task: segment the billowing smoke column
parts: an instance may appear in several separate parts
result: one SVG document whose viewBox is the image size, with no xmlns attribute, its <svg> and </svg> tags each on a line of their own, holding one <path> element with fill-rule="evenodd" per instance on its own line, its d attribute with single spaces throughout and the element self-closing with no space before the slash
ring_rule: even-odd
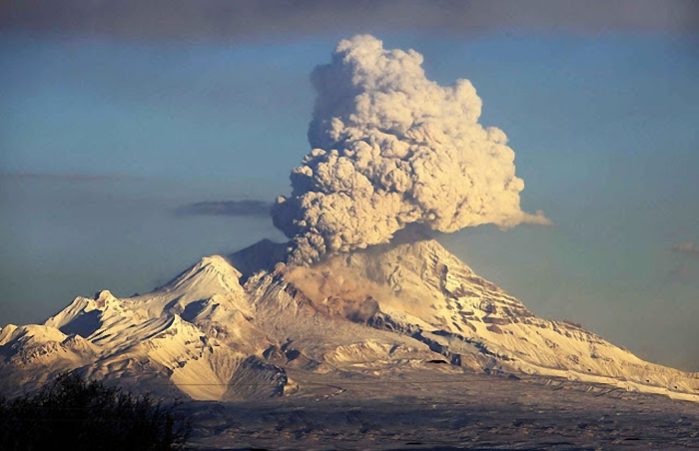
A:
<svg viewBox="0 0 699 451">
<path fill-rule="evenodd" d="M 422 66 L 423 56 L 413 50 L 384 50 L 382 41 L 366 34 L 339 43 L 330 64 L 317 67 L 311 75 L 318 96 L 307 136 L 313 149 L 291 173 L 292 194 L 288 197 L 280 197 L 272 211 L 274 224 L 292 239 L 291 262 L 309 265 L 329 253 L 347 252 L 390 241 L 394 233 L 415 222 L 439 232 L 453 232 L 463 228 L 486 224 L 507 228 L 522 223 L 548 223 L 542 213 L 532 214 L 521 211 L 519 195 L 525 183 L 515 175 L 514 154 L 503 131 L 494 127 L 484 127 L 478 123 L 482 103 L 469 80 L 458 80 L 454 86 L 444 87 L 426 78 Z"/>
</svg>

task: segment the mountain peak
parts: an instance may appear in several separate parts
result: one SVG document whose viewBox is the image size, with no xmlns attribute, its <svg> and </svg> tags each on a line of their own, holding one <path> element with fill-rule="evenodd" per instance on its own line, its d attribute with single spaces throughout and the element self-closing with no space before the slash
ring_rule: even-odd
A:
<svg viewBox="0 0 699 451">
<path fill-rule="evenodd" d="M 240 274 L 235 267 L 233 267 L 229 261 L 224 257 L 220 255 L 210 255 L 202 258 L 199 263 L 196 264 L 195 267 L 210 267 L 220 272 L 233 272 L 239 277 Z"/>
<path fill-rule="evenodd" d="M 180 274 L 161 288 L 168 291 L 197 292 L 205 291 L 210 293 L 206 297 L 212 296 L 214 294 L 227 291 L 241 293 L 242 289 L 239 281 L 241 274 L 226 258 L 220 255 L 211 255 L 205 257 L 185 271 Z"/>
<path fill-rule="evenodd" d="M 492 372 L 585 381 L 699 401 L 699 377 L 644 361 L 581 327 L 536 317 L 519 301 L 477 274 L 433 239 L 417 234 L 400 234 L 393 243 L 347 254 L 329 256 L 313 266 L 277 265 L 284 260 L 286 245 L 265 240 L 227 257 L 216 255 L 205 257 L 158 290 L 131 298 L 119 299 L 106 289 L 92 299 L 80 297 L 41 326 L 6 326 L 0 330 L 0 354 L 18 356 L 0 363 L 0 376 L 15 377 L 30 367 L 44 376 L 77 369 L 95 377 L 116 378 L 140 386 L 140 381 L 161 381 L 148 388 L 173 387 L 196 399 L 228 399 L 252 396 L 250 384 L 270 385 L 262 392 L 278 394 L 288 381 L 287 371 L 293 372 L 297 390 L 305 378 L 356 373 L 369 377 L 400 373 L 407 368 L 431 372 L 435 360 L 449 363 L 449 371 Z M 212 381 L 221 389 L 203 389 Z M 250 279 L 242 286 L 240 279 Z"/>
<path fill-rule="evenodd" d="M 273 270 L 274 266 L 285 259 L 288 245 L 288 243 L 280 243 L 274 242 L 268 239 L 264 239 L 260 241 L 234 253 L 228 256 L 229 261 L 242 273 L 242 277 L 241 282 L 245 282 L 249 277 L 256 273 L 263 271 L 269 272 Z"/>
<path fill-rule="evenodd" d="M 111 292 L 111 291 L 105 289 L 100 291 L 96 294 L 95 299 L 97 301 L 104 302 L 108 302 L 116 299 L 112 293 Z"/>
<path fill-rule="evenodd" d="M 101 309 L 105 309 L 109 307 L 114 307 L 119 308 L 120 300 L 111 293 L 111 291 L 105 289 L 98 292 L 94 299 L 94 303 L 95 307 Z"/>
</svg>

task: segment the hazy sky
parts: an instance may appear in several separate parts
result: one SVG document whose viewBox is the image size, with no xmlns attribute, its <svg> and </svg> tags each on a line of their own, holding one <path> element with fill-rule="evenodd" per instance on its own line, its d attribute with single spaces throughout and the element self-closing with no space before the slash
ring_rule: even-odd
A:
<svg viewBox="0 0 699 451">
<path fill-rule="evenodd" d="M 288 172 L 308 150 L 306 134 L 314 97 L 307 77 L 315 65 L 327 62 L 337 40 L 359 31 L 372 31 L 389 47 L 413 48 L 424 54 L 428 76 L 444 85 L 462 77 L 472 81 L 484 103 L 482 123 L 504 129 L 516 153 L 517 174 L 526 181 L 522 206 L 530 212 L 541 208 L 554 223 L 553 227 L 525 226 L 506 232 L 483 226 L 439 239 L 483 275 L 500 284 L 542 316 L 571 319 L 649 359 L 699 371 L 699 37 L 695 12 L 688 2 L 667 2 L 665 9 L 653 10 L 648 1 L 629 11 L 629 2 L 611 2 L 626 15 L 596 7 L 584 14 L 562 8 L 535 16 L 507 1 L 465 11 L 464 2 L 408 3 L 403 11 L 397 2 L 382 2 L 373 22 L 348 7 L 329 8 L 302 1 L 294 11 L 307 12 L 286 22 L 276 5 L 266 2 L 252 13 L 225 16 L 215 25 L 206 13 L 194 18 L 168 13 L 155 27 L 139 27 L 133 18 L 137 8 L 102 13 L 84 8 L 74 15 L 40 13 L 42 8 L 2 12 L 0 39 L 0 212 L 0 323 L 39 321 L 66 305 L 75 296 L 108 287 L 122 296 L 154 287 L 206 253 L 229 252 L 266 236 L 282 239 L 266 217 L 192 216 L 174 214 L 178 206 L 203 200 L 269 199 L 288 190 Z M 207 10 L 217 11 L 215 2 L 206 2 Z"/>
</svg>

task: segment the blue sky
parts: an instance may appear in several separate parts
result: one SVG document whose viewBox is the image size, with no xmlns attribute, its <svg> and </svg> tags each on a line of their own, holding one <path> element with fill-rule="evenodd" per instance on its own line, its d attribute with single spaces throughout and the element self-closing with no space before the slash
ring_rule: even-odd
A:
<svg viewBox="0 0 699 451">
<path fill-rule="evenodd" d="M 288 191 L 288 172 L 308 150 L 306 132 L 314 95 L 307 77 L 315 65 L 327 62 L 337 40 L 351 34 L 327 32 L 284 39 L 148 39 L 4 30 L 0 39 L 0 173 L 1 256 L 0 323 L 39 321 L 69 302 L 73 296 L 108 287 L 123 296 L 152 287 L 205 253 L 230 251 L 265 236 L 281 239 L 267 218 L 172 218 L 173 207 L 200 200 L 267 199 Z M 696 33 L 630 30 L 584 33 L 550 30 L 490 31 L 474 34 L 403 29 L 375 33 L 388 47 L 413 48 L 424 54 L 427 76 L 447 85 L 462 77 L 472 81 L 485 104 L 481 123 L 504 129 L 516 154 L 517 173 L 527 184 L 521 200 L 526 211 L 542 209 L 555 224 L 551 227 L 523 226 L 505 233 L 486 226 L 439 238 L 477 271 L 508 289 L 540 315 L 577 321 L 612 340 L 658 362 L 699 370 L 699 256 L 671 251 L 676 243 L 699 240 L 699 38 Z"/>
</svg>

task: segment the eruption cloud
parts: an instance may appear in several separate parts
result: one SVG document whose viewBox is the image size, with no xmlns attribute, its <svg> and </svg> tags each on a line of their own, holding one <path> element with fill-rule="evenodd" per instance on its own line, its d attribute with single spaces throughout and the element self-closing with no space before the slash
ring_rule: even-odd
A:
<svg viewBox="0 0 699 451">
<path fill-rule="evenodd" d="M 459 78 L 453 86 L 442 86 L 426 78 L 422 65 L 423 56 L 414 50 L 385 50 L 381 41 L 370 35 L 360 35 L 339 42 L 330 64 L 317 66 L 311 77 L 317 96 L 308 135 L 312 150 L 290 174 L 292 191 L 289 197 L 279 197 L 272 210 L 274 224 L 291 239 L 290 262 L 298 264 L 311 264 L 327 254 L 349 252 L 390 241 L 395 233 L 413 223 L 441 232 L 454 232 L 466 227 L 488 224 L 509 228 L 522 223 L 549 224 L 542 212 L 531 214 L 520 209 L 520 195 L 525 183 L 515 175 L 514 152 L 507 144 L 507 137 L 501 129 L 479 125 L 482 103 L 470 81 Z"/>
</svg>

